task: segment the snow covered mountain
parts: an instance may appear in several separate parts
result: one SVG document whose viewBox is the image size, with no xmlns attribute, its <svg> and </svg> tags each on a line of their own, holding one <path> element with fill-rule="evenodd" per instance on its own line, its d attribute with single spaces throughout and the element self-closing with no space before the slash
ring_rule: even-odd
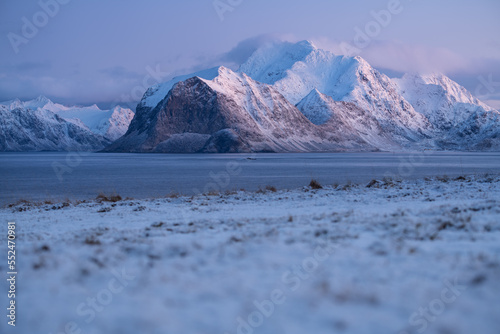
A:
<svg viewBox="0 0 500 334">
<path fill-rule="evenodd" d="M 363 58 L 339 56 L 318 48 L 308 40 L 297 43 L 281 42 L 267 44 L 259 49 L 235 72 L 223 67 L 217 67 L 178 77 L 148 88 L 135 112 L 117 106 L 111 110 L 101 110 L 95 105 L 88 107 L 66 107 L 43 97 L 27 102 L 16 100 L 2 104 L 2 114 L 10 113 L 3 120 L 4 149 L 23 147 L 9 142 L 17 138 L 9 124 L 44 127 L 43 121 L 74 129 L 65 122 L 84 130 L 79 136 L 90 133 L 95 139 L 83 140 L 82 148 L 87 149 L 114 141 L 106 150 L 124 152 L 237 152 L 245 151 L 278 152 L 365 150 L 418 150 L 424 148 L 462 150 L 500 150 L 500 113 L 477 99 L 464 88 L 442 74 L 422 75 L 408 74 L 399 79 L 391 79 L 373 68 Z M 21 110 L 25 110 L 32 122 L 23 122 Z M 61 142 L 73 139 L 62 137 Z M 38 131 L 38 128 L 23 131 Z M 66 149 L 63 143 L 59 149 Z"/>
<path fill-rule="evenodd" d="M 255 81 L 243 73 L 236 73 L 224 67 L 219 67 L 215 78 L 208 80 L 198 76 L 176 83 L 167 95 L 153 109 L 145 103 L 141 103 L 127 133 L 109 147 L 105 151 L 138 152 L 285 152 L 357 150 L 373 150 L 373 147 L 357 137 L 347 134 L 331 133 L 313 124 L 293 105 L 271 86 Z M 145 100 L 151 99 L 152 94 L 145 94 Z"/>
<path fill-rule="evenodd" d="M 113 141 L 120 137 L 126 132 L 135 112 L 131 110 L 117 106 L 110 110 L 102 110 L 96 105 L 82 107 L 70 106 L 66 106 L 53 102 L 44 96 L 40 96 L 36 99 L 23 102 L 17 99 L 16 100 L 0 103 L 10 109 L 20 108 L 36 110 L 41 109 L 55 113 L 64 119 L 82 127 L 86 128 L 92 132 Z"/>
<path fill-rule="evenodd" d="M 393 80 L 373 68 L 363 58 L 338 56 L 314 46 L 310 41 L 296 43 L 282 42 L 268 44 L 257 50 L 235 73 L 223 67 L 213 68 L 172 79 L 149 88 L 138 105 L 136 114 L 126 135 L 108 148 L 109 151 L 213 152 L 260 151 L 320 151 L 381 149 L 386 150 L 411 149 L 468 149 L 479 150 L 500 148 L 498 141 L 498 113 L 475 98 L 463 88 L 445 76 L 420 77 L 410 76 Z"/>
<path fill-rule="evenodd" d="M 101 110 L 95 104 L 94 106 L 79 108 L 70 108 L 63 110 L 57 111 L 57 114 L 63 118 L 78 125 L 86 127 L 91 131 L 113 141 L 124 135 L 127 130 L 134 115 L 133 111 L 129 109 L 116 106 L 110 110 Z"/>
<path fill-rule="evenodd" d="M 4 105 L 0 105 L 0 151 L 87 151 L 99 149 L 111 142 L 105 138 L 77 125 L 67 121 L 51 111 L 42 108 L 32 109 L 33 108 L 9 107 Z"/>
<path fill-rule="evenodd" d="M 416 110 L 427 118 L 431 123 L 435 132 L 434 136 L 439 146 L 457 149 L 473 149 L 477 150 L 492 149 L 500 150 L 500 113 L 476 98 L 462 86 L 441 74 L 422 75 L 418 74 L 407 74 L 399 79 L 393 79 L 400 93 L 413 105 Z"/>
<path fill-rule="evenodd" d="M 55 103 L 45 97 L 41 96 L 36 99 L 24 102 L 17 99 L 12 101 L 0 103 L 2 118 L 2 126 L 0 134 L 1 140 L 0 150 L 6 151 L 35 150 L 97 150 L 102 148 L 125 133 L 134 114 L 130 109 L 125 109 L 118 106 L 110 110 L 101 110 L 95 105 L 88 107 L 69 107 Z"/>
<path fill-rule="evenodd" d="M 247 74 L 255 80 L 272 85 L 292 103 L 297 104 L 313 90 L 315 89 L 337 101 L 351 102 L 361 108 L 370 112 L 377 120 L 384 131 L 389 131 L 400 137 L 403 141 L 408 140 L 416 142 L 428 137 L 431 126 L 426 117 L 418 113 L 399 93 L 395 84 L 388 77 L 374 69 L 363 59 L 359 57 L 353 57 L 337 56 L 330 52 L 316 48 L 313 43 L 306 41 L 295 43 L 283 42 L 269 44 L 259 49 L 240 67 L 239 71 Z"/>
</svg>

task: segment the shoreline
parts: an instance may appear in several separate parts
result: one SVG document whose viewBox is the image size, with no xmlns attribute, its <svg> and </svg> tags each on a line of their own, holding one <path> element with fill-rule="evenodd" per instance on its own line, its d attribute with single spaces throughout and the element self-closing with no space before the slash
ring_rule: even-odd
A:
<svg viewBox="0 0 500 334">
<path fill-rule="evenodd" d="M 37 208 L 55 205 L 60 207 L 75 206 L 82 204 L 100 204 L 108 202 L 113 203 L 125 201 L 151 201 L 165 199 L 183 198 L 192 200 L 196 197 L 220 197 L 232 195 L 247 195 L 273 193 L 286 193 L 299 191 L 330 190 L 334 190 L 339 191 L 354 188 L 369 188 L 392 187 L 397 184 L 404 183 L 412 184 L 420 181 L 433 182 L 440 182 L 465 181 L 472 182 L 483 179 L 500 177 L 500 173 L 468 174 L 453 176 L 444 175 L 429 177 L 425 177 L 414 179 L 405 179 L 401 178 L 395 179 L 390 178 L 374 179 L 368 182 L 362 183 L 355 183 L 348 180 L 343 184 L 320 184 L 316 179 L 311 179 L 310 183 L 300 187 L 292 188 L 277 188 L 272 184 L 260 186 L 258 190 L 232 189 L 205 193 L 188 194 L 176 192 L 172 192 L 164 196 L 154 196 L 142 198 L 124 197 L 115 192 L 99 193 L 94 198 L 80 199 L 69 199 L 71 198 L 59 199 L 33 200 L 21 198 L 0 206 L 0 210 L 22 206 L 29 208 Z M 311 185 L 314 181 L 320 188 L 314 189 Z"/>
</svg>

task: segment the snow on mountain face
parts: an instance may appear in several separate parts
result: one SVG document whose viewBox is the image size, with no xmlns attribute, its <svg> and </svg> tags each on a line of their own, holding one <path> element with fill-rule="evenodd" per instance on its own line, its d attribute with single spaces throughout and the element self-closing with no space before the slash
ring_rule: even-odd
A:
<svg viewBox="0 0 500 334">
<path fill-rule="evenodd" d="M 270 44 L 258 50 L 240 67 L 239 71 L 247 74 L 255 80 L 272 85 L 290 101 L 295 104 L 299 102 L 315 88 L 337 101 L 351 102 L 363 109 L 370 111 L 377 119 L 385 131 L 391 131 L 397 133 L 400 137 L 416 141 L 425 137 L 430 127 L 429 123 L 425 117 L 415 111 L 411 105 L 398 93 L 397 88 L 388 77 L 378 72 L 360 57 L 352 57 L 336 56 L 330 52 L 318 49 L 310 42 L 306 41 L 294 44 L 286 42 Z"/>
<path fill-rule="evenodd" d="M 336 75 L 341 73 L 332 73 L 332 69 L 343 68 L 348 66 L 352 63 L 351 59 L 342 57 L 337 57 L 331 53 L 321 50 L 316 49 L 312 43 L 304 41 L 295 44 L 287 42 L 274 43 L 266 45 L 260 48 L 243 64 L 239 67 L 239 72 L 245 73 L 253 79 L 260 82 L 272 85 L 286 97 L 291 103 L 296 104 L 314 89 L 317 89 L 322 92 L 328 92 L 328 88 L 336 84 Z"/>
<path fill-rule="evenodd" d="M 193 77 L 199 77 L 204 79 L 211 80 L 215 78 L 218 74 L 219 67 L 215 67 L 210 69 L 204 70 L 190 74 L 181 76 L 175 77 L 170 81 L 158 84 L 151 87 L 146 91 L 142 99 L 139 104 L 140 107 L 144 107 L 153 108 L 166 97 L 168 93 L 176 83 L 186 80 Z"/>
<path fill-rule="evenodd" d="M 51 111 L 40 108 L 35 109 L 31 108 L 21 108 L 12 106 L 0 105 L 0 151 L 41 151 L 45 150 L 54 151 L 87 151 L 99 149 L 108 144 L 109 140 L 77 125 L 67 121 Z"/>
<path fill-rule="evenodd" d="M 4 102 L 0 104 L 11 110 L 20 108 L 27 110 L 36 110 L 40 109 L 57 114 L 64 119 L 76 125 L 89 130 L 95 134 L 102 136 L 112 141 L 116 140 L 126 132 L 134 114 L 132 110 L 117 106 L 110 110 L 102 110 L 96 105 L 85 107 L 70 107 L 55 103 L 45 97 L 41 96 L 36 99 L 23 102 L 17 99 L 13 101 Z"/>
<path fill-rule="evenodd" d="M 265 152 L 332 151 L 347 149 L 374 149 L 358 138 L 343 137 L 326 131 L 314 125 L 294 106 L 287 101 L 282 95 L 269 85 L 257 82 L 242 73 L 236 73 L 224 67 L 219 67 L 217 76 L 211 80 L 195 77 L 176 83 L 166 97 L 154 108 L 138 108 L 137 113 L 126 135 L 108 147 L 105 151 L 160 152 L 248 152 L 252 151 Z"/>
<path fill-rule="evenodd" d="M 332 118 L 334 114 L 334 108 L 330 108 L 330 102 L 327 96 L 323 94 L 316 89 L 313 89 L 306 97 L 297 104 L 298 109 L 310 120 L 313 124 L 320 125 L 324 124 Z M 335 104 L 334 102 L 332 98 L 331 102 Z"/>
<path fill-rule="evenodd" d="M 457 149 L 494 149 L 500 147 L 500 113 L 477 99 L 463 87 L 442 74 L 423 75 L 415 74 L 407 74 L 399 79 L 393 79 L 397 86 L 399 91 L 414 107 L 420 113 L 427 117 L 434 127 L 436 140 L 443 147 L 451 147 Z"/>
<path fill-rule="evenodd" d="M 359 138 L 374 147 L 386 150 L 394 150 L 402 148 L 401 144 L 406 145 L 412 144 L 397 137 L 394 137 L 392 133 L 383 131 L 382 127 L 378 121 L 372 114 L 350 102 L 335 101 L 329 96 L 323 94 L 315 89 L 298 104 L 297 108 L 313 123 L 331 133 L 339 133 L 344 137 Z"/>
<path fill-rule="evenodd" d="M 486 111 L 494 110 L 476 98 L 463 87 L 442 74 L 423 75 L 415 74 L 407 74 L 400 78 L 393 79 L 399 91 L 414 107 L 417 111 L 426 116 L 437 129 L 448 129 L 462 122 L 470 116 L 470 113 L 475 111 L 478 107 Z"/>
</svg>

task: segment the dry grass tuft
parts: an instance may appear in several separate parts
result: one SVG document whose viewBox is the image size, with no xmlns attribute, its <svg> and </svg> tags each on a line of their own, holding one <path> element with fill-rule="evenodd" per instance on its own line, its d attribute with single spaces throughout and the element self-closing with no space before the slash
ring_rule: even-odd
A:
<svg viewBox="0 0 500 334">
<path fill-rule="evenodd" d="M 100 193 L 96 198 L 97 201 L 102 202 L 111 202 L 113 203 L 118 202 L 122 200 L 122 198 L 120 195 L 116 194 L 112 194 L 108 196 L 103 193 Z"/>
<path fill-rule="evenodd" d="M 272 192 L 277 192 L 277 188 L 273 186 L 271 186 L 267 185 L 265 189 Z"/>
<path fill-rule="evenodd" d="M 319 182 L 317 180 L 313 179 L 312 179 L 309 185 L 312 189 L 323 189 L 323 188 Z"/>
<path fill-rule="evenodd" d="M 84 243 L 88 245 L 101 245 L 101 242 L 94 236 L 90 236 L 85 239 Z"/>
<path fill-rule="evenodd" d="M 436 179 L 441 182 L 446 183 L 447 183 L 451 180 L 450 179 L 447 175 L 442 175 L 444 176 L 437 177 Z"/>
<path fill-rule="evenodd" d="M 210 192 L 203 194 L 206 196 L 212 196 L 210 197 L 216 196 L 220 196 L 220 192 L 218 191 L 210 191 Z"/>
</svg>

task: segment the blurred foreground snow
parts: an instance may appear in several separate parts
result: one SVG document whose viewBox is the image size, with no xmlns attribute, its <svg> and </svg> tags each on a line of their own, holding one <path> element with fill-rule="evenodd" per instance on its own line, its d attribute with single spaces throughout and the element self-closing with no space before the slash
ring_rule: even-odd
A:
<svg viewBox="0 0 500 334">
<path fill-rule="evenodd" d="M 328 186 L 317 191 L 306 188 L 289 191 L 254 193 L 241 192 L 221 195 L 110 202 L 71 204 L 18 205 L 0 210 L 1 231 L 4 244 L 7 221 L 16 221 L 18 236 L 18 326 L 14 329 L 7 326 L 4 314 L 0 326 L 0 333 L 165 333 L 186 334 L 265 333 L 310 334 L 333 333 L 495 333 L 500 331 L 500 176 L 451 178 L 402 182 L 376 182 L 368 189 L 366 185 Z M 0 270 L 6 272 L 6 262 L 1 261 Z M 8 289 L 2 279 L 1 292 Z M 2 292 L 2 303 L 5 307 L 6 295 Z"/>
</svg>

